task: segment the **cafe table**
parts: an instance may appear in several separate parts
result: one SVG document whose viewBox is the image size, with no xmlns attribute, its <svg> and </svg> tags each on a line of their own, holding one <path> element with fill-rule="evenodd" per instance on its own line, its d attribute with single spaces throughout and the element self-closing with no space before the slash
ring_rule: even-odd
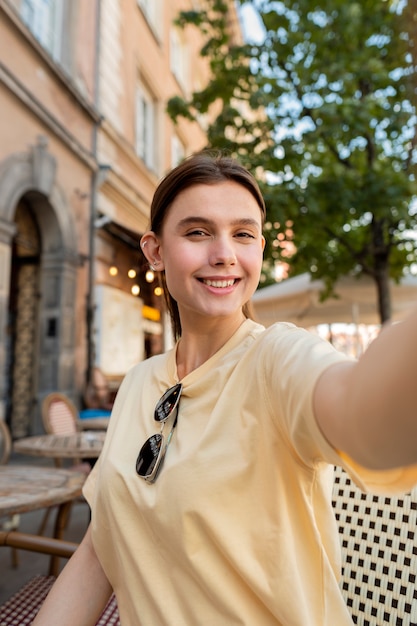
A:
<svg viewBox="0 0 417 626">
<path fill-rule="evenodd" d="M 55 522 L 54 537 L 61 540 L 65 528 L 72 501 L 81 495 L 83 485 L 86 477 L 84 473 L 71 470 L 29 465 L 17 465 L 7 464 L 0 467 L 0 516 L 6 516 L 28 512 L 57 505 L 58 511 Z M 50 574 L 56 575 L 58 570 L 58 560 L 55 556 L 51 558 Z"/>
<path fill-rule="evenodd" d="M 108 427 L 110 419 L 109 417 L 97 417 L 93 418 L 84 418 L 79 420 L 78 424 L 82 430 L 101 430 L 105 431 Z"/>
<path fill-rule="evenodd" d="M 17 453 L 40 457 L 59 458 L 98 458 L 102 449 L 104 442 L 106 433 L 102 431 L 97 430 L 93 431 L 83 431 L 66 435 L 60 435 L 50 434 L 28 437 L 14 441 L 14 449 Z"/>
</svg>

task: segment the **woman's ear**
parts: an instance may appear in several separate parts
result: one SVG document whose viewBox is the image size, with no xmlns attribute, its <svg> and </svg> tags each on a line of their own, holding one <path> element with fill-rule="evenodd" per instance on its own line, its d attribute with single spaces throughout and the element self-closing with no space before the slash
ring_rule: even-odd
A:
<svg viewBox="0 0 417 626">
<path fill-rule="evenodd" d="M 160 241 L 157 235 L 152 231 L 147 231 L 142 237 L 140 243 L 141 249 L 147 260 L 151 268 L 156 271 L 162 271 L 164 268 L 160 251 Z"/>
</svg>

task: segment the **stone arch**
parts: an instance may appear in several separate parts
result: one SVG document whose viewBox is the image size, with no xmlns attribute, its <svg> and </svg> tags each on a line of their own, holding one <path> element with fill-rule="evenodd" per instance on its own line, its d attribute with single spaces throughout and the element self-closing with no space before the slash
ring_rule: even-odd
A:
<svg viewBox="0 0 417 626">
<path fill-rule="evenodd" d="M 46 137 L 40 136 L 37 143 L 29 152 L 13 154 L 0 163 L 0 223 L 13 223 L 14 213 L 18 200 L 26 194 L 34 193 L 39 196 L 43 196 L 49 200 L 51 210 L 44 221 L 49 225 L 45 232 L 50 241 L 59 242 L 61 250 L 64 249 L 69 256 L 77 254 L 76 244 L 75 229 L 62 192 L 56 182 L 56 170 L 57 166 L 55 157 L 48 151 Z"/>
<path fill-rule="evenodd" d="M 41 431 L 39 406 L 43 396 L 50 391 L 62 391 L 70 395 L 74 392 L 75 376 L 74 368 L 75 354 L 74 318 L 78 257 L 76 231 L 72 214 L 64 193 L 56 182 L 57 160 L 48 150 L 46 137 L 39 137 L 37 143 L 26 152 L 13 154 L 0 163 L 0 260 L 4 261 L 0 277 L 0 319 L 5 321 L 0 327 L 0 416 L 4 417 L 8 390 L 7 373 L 3 374 L 7 360 L 6 348 L 8 311 L 10 291 L 10 275 L 12 255 L 12 242 L 16 229 L 14 218 L 17 205 L 23 197 L 29 203 L 37 220 L 42 242 L 42 249 L 40 265 L 40 287 L 37 322 L 38 326 L 38 341 L 36 357 L 34 361 L 36 387 L 33 392 L 33 413 L 28 417 L 27 434 Z"/>
</svg>

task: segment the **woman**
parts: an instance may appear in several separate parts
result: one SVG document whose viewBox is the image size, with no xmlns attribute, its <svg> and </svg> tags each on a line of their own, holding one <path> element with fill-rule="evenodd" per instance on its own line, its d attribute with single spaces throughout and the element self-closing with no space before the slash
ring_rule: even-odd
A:
<svg viewBox="0 0 417 626">
<path fill-rule="evenodd" d="M 84 493 L 92 509 L 92 523 L 83 542 L 55 584 L 34 624 L 94 625 L 113 588 L 117 596 L 122 626 L 203 626 L 244 624 L 248 626 L 344 626 L 352 623 L 338 588 L 339 564 L 338 538 L 330 500 L 333 464 L 342 465 L 361 488 L 389 492 L 408 490 L 417 480 L 417 436 L 415 372 L 417 368 L 417 312 L 401 324 L 384 331 L 358 363 L 351 361 L 309 332 L 281 322 L 266 330 L 249 318 L 248 303 L 259 281 L 264 243 L 262 232 L 265 209 L 260 190 L 250 173 L 230 158 L 201 153 L 186 160 L 165 177 L 156 191 L 151 209 L 151 226 L 140 242 L 150 266 L 160 272 L 177 342 L 173 350 L 138 364 L 128 373 L 118 393 L 103 453 L 86 483 Z"/>
</svg>

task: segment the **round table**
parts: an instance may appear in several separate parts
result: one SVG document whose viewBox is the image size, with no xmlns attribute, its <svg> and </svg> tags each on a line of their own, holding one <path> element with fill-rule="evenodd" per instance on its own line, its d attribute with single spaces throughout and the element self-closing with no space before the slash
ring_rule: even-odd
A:
<svg viewBox="0 0 417 626">
<path fill-rule="evenodd" d="M 98 458 L 102 449 L 104 442 L 106 433 L 96 430 L 94 431 L 84 431 L 66 435 L 56 435 L 50 434 L 23 438 L 15 441 L 14 446 L 14 450 L 19 453 L 29 455 L 56 458 Z"/>
<path fill-rule="evenodd" d="M 10 516 L 57 505 L 58 509 L 54 527 L 54 538 L 61 539 L 65 530 L 72 502 L 76 498 L 81 496 L 82 490 L 86 477 L 85 473 L 48 467 L 36 467 L 32 465 L 14 465 L 8 464 L 0 466 L 0 516 Z M 59 566 L 59 558 L 51 555 L 50 574 L 57 576 Z M 0 534 L 7 536 L 7 531 Z"/>
<path fill-rule="evenodd" d="M 81 490 L 86 478 L 84 473 L 69 470 L 46 467 L 38 467 L 30 465 L 8 465 L 0 466 L 0 515 L 9 515 L 18 514 L 67 502 L 81 495 Z"/>
</svg>

